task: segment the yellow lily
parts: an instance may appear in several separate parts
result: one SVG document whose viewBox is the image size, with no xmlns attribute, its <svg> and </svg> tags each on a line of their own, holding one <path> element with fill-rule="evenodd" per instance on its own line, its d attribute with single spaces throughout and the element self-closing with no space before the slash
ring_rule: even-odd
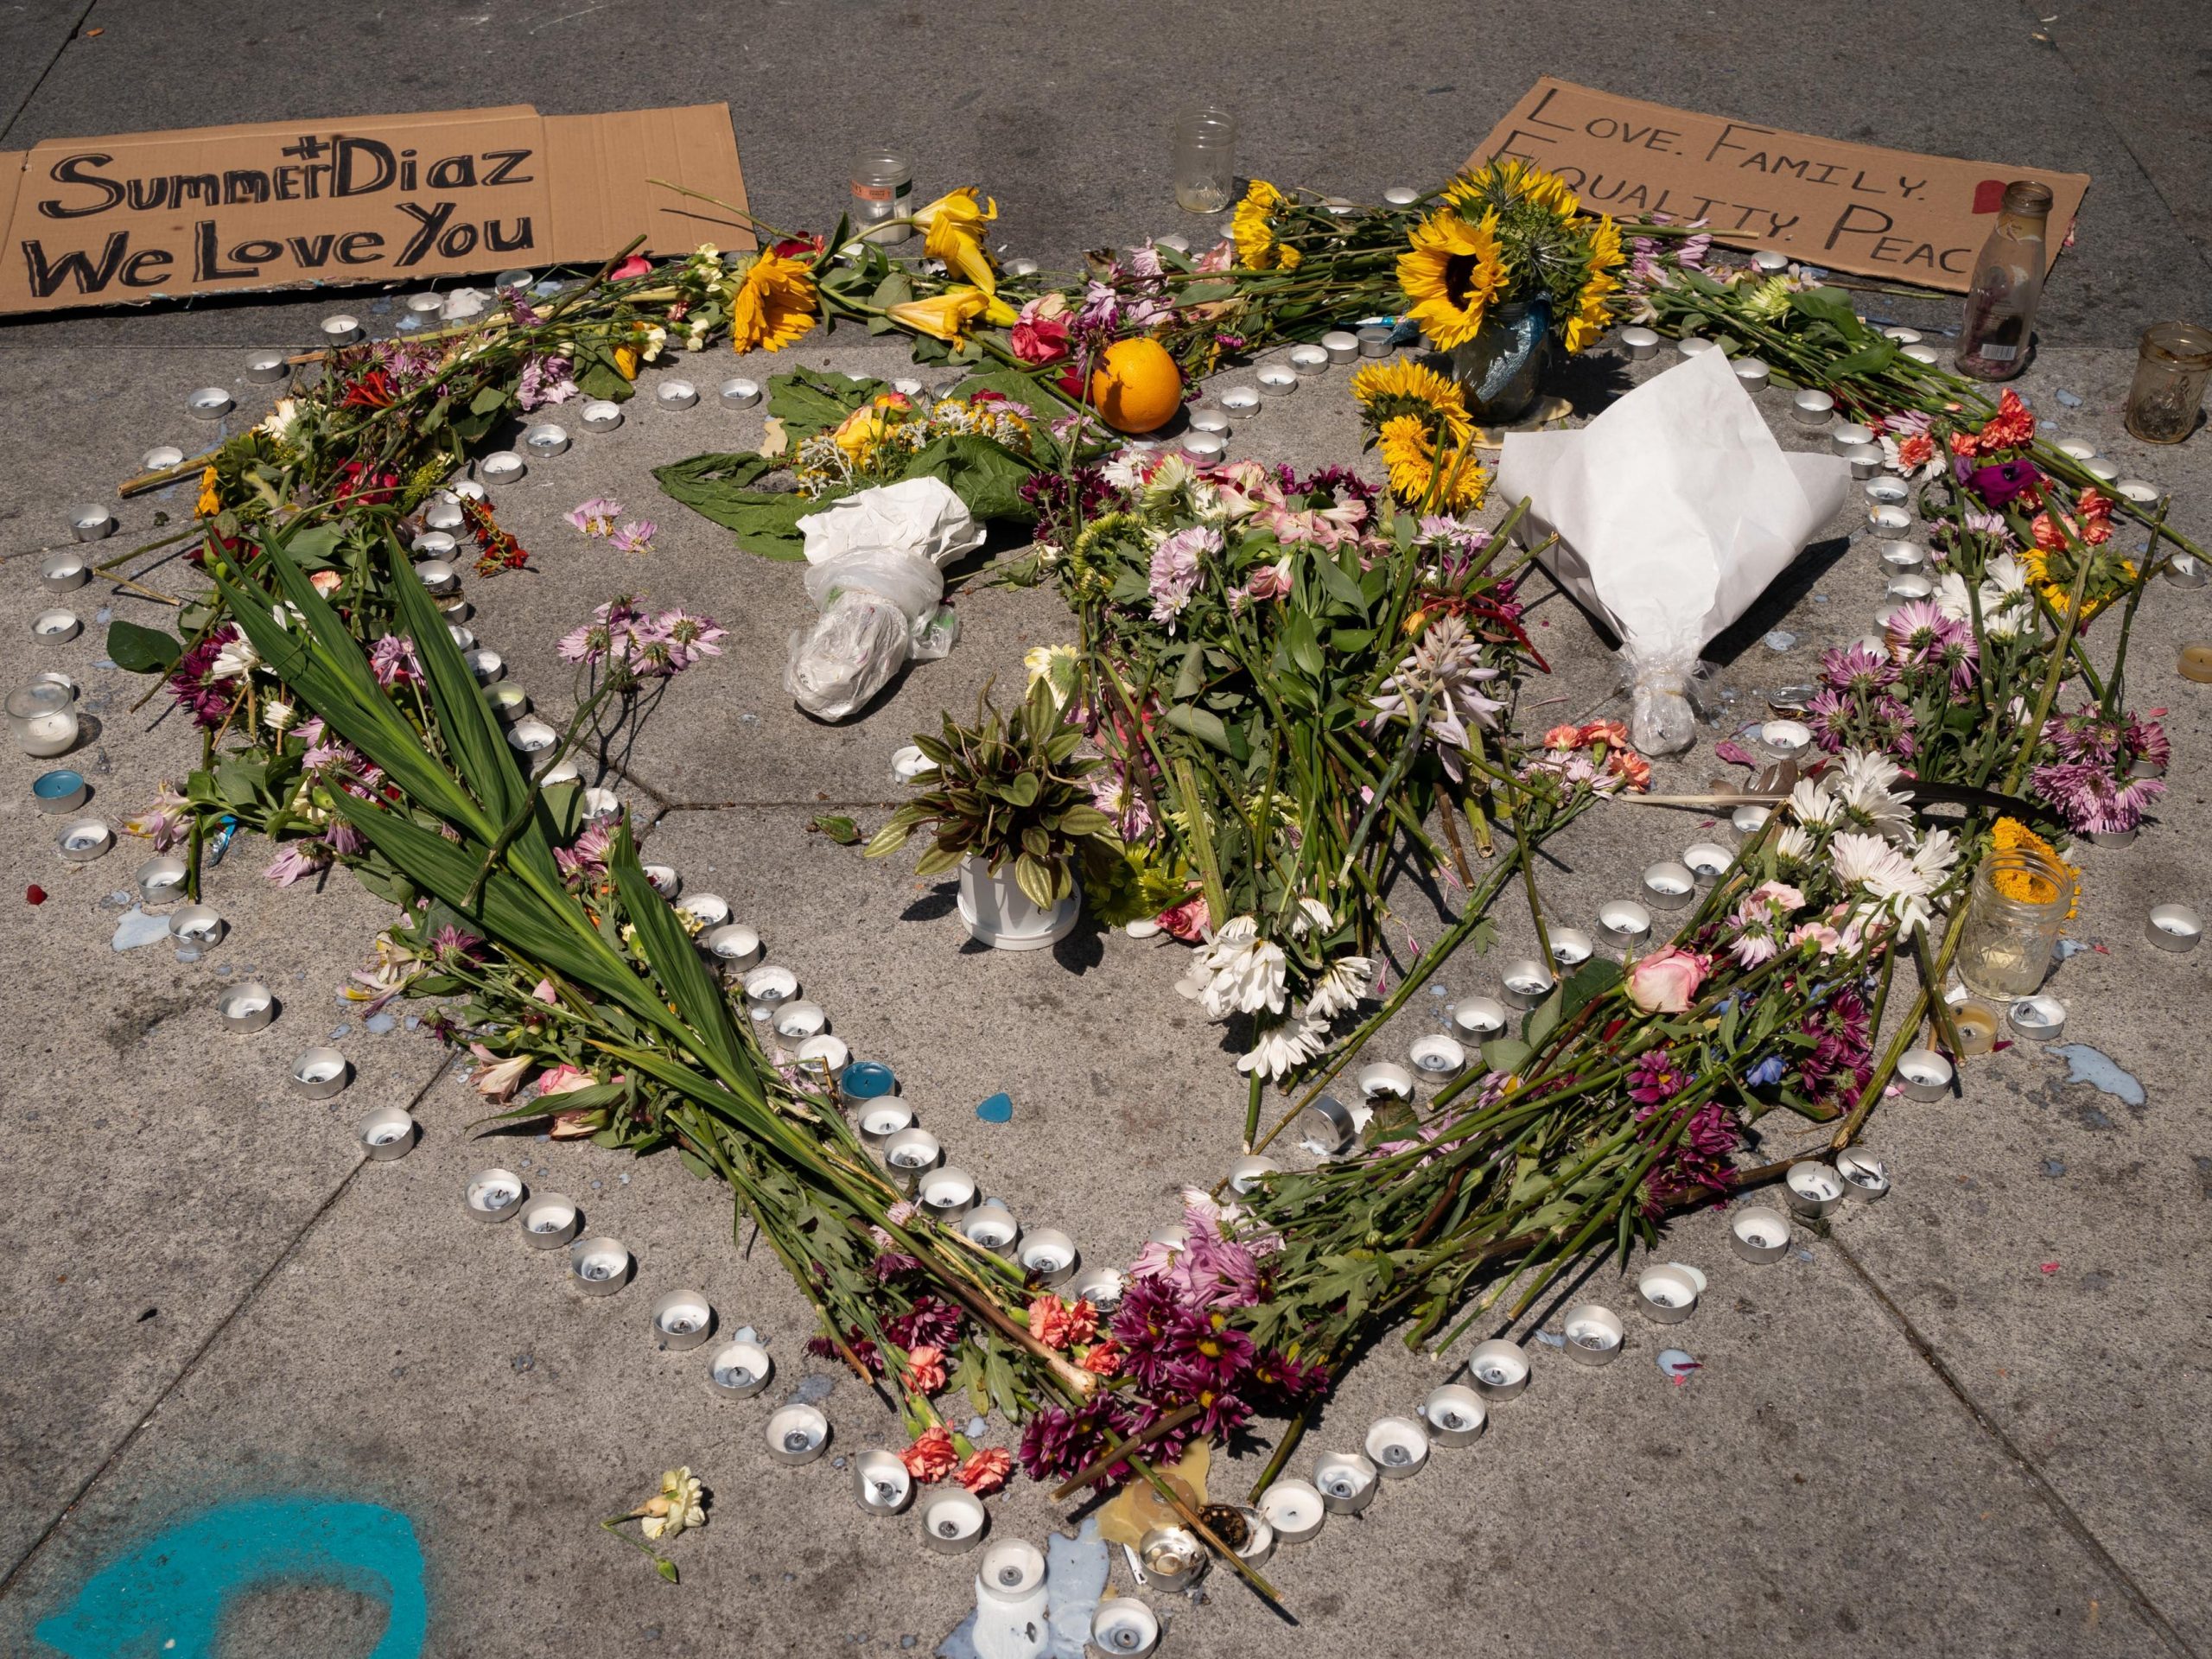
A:
<svg viewBox="0 0 2212 1659">
<path fill-rule="evenodd" d="M 886 315 L 894 324 L 911 332 L 926 334 L 954 345 L 964 344 L 968 329 L 978 318 L 1003 326 L 1010 326 L 1019 315 L 1012 307 L 976 288 L 956 285 L 934 296 L 894 304 L 887 308 Z"/>
<path fill-rule="evenodd" d="M 980 200 L 976 187 L 963 187 L 933 200 L 913 215 L 914 222 L 925 232 L 926 256 L 943 261 L 950 270 L 957 271 L 984 293 L 995 296 L 996 274 L 982 243 L 982 225 L 996 219 L 995 200 Z"/>
</svg>

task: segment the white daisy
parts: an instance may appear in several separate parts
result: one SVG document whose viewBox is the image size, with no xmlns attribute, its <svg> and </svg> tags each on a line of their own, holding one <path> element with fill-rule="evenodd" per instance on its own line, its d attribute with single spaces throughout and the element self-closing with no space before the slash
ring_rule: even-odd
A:
<svg viewBox="0 0 2212 1659">
<path fill-rule="evenodd" d="M 1270 1079 L 1278 1079 L 1321 1053 L 1325 1043 L 1325 1027 L 1318 1020 L 1287 1020 L 1260 1029 L 1254 1048 L 1236 1063 L 1240 1071 L 1249 1074 L 1256 1072 Z"/>
<path fill-rule="evenodd" d="M 1348 955 L 1335 961 L 1317 984 L 1306 1008 L 1310 1020 L 1325 1020 L 1354 1007 L 1367 992 L 1371 981 L 1373 965 L 1370 957 Z"/>
<path fill-rule="evenodd" d="M 1287 959 L 1281 946 L 1259 938 L 1257 919 L 1248 916 L 1232 918 L 1213 932 L 1194 954 L 1192 967 L 1176 987 L 1182 994 L 1200 1001 L 1212 1020 L 1224 1020 L 1236 1012 L 1255 1013 L 1263 1008 L 1280 1014 L 1284 1007 Z"/>
</svg>

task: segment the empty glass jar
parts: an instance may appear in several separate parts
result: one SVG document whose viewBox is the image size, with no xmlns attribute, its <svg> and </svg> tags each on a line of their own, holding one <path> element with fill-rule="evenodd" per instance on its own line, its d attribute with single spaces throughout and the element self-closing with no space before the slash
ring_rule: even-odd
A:
<svg viewBox="0 0 2212 1659">
<path fill-rule="evenodd" d="M 2139 363 L 2125 407 L 2125 423 L 2131 435 L 2146 442 L 2171 443 L 2182 442 L 2193 429 L 2212 370 L 2212 331 L 2187 322 L 2171 321 L 2152 325 L 2144 334 L 2139 346 Z"/>
<path fill-rule="evenodd" d="M 2021 848 L 1992 852 L 1975 872 L 1956 961 L 1959 973 L 1971 991 L 2005 1001 L 2035 994 L 2047 975 L 2060 931 L 2072 902 L 2073 876 L 2054 857 L 2033 849 Z"/>
<path fill-rule="evenodd" d="M 1189 106 L 1179 111 L 1174 127 L 1174 188 L 1178 205 L 1187 212 L 1214 213 L 1228 207 L 1234 195 L 1234 155 L 1237 122 L 1229 111 L 1212 106 Z"/>
<path fill-rule="evenodd" d="M 912 234 L 912 227 L 904 222 L 913 211 L 912 168 L 905 154 L 893 148 L 880 146 L 864 151 L 855 161 L 851 180 L 850 215 L 854 230 L 868 240 L 885 243 L 901 243 Z"/>
</svg>

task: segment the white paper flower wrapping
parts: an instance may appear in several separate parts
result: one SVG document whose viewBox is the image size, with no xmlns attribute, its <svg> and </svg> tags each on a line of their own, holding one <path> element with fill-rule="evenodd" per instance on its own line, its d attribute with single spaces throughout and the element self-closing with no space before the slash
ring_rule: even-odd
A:
<svg viewBox="0 0 2212 1659">
<path fill-rule="evenodd" d="M 1504 441 L 1494 496 L 1532 504 L 1517 533 L 1531 543 L 1556 531 L 1560 538 L 1542 561 L 1574 597 L 1608 621 L 1621 639 L 1632 686 L 1631 737 L 1647 754 L 1685 750 L 1695 738 L 1688 685 L 1701 646 L 1742 615 L 1842 505 L 1849 481 L 1849 463 L 1835 454 L 1784 452 L 1718 349 L 1688 359 L 1628 393 L 1579 431 L 1510 433 Z"/>
</svg>

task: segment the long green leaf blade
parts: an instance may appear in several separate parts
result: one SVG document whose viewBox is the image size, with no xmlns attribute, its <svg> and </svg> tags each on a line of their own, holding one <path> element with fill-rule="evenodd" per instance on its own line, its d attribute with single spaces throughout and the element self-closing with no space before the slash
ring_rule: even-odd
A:
<svg viewBox="0 0 2212 1659">
<path fill-rule="evenodd" d="M 721 1064 L 724 1077 L 744 1079 L 758 1090 L 758 1073 L 734 1026 L 727 998 L 701 959 L 699 950 L 641 868 L 627 822 L 616 831 L 608 861 L 627 918 L 648 963 L 709 1056 Z"/>
</svg>

